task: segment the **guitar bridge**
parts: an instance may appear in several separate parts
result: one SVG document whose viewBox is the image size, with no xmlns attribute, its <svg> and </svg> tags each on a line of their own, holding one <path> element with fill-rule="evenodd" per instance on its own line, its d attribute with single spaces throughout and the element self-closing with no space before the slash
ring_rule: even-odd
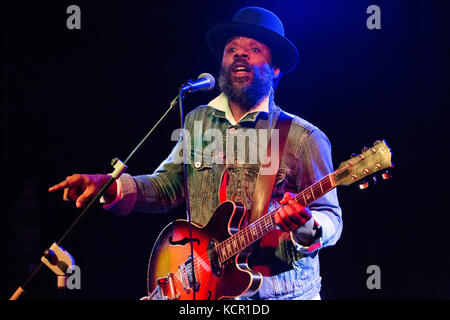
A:
<svg viewBox="0 0 450 320">
<path fill-rule="evenodd" d="M 157 286 L 147 300 L 177 300 L 180 298 L 180 294 L 177 293 L 176 290 L 174 279 L 174 274 L 172 273 L 168 273 L 167 277 L 159 278 L 157 281 Z"/>
</svg>

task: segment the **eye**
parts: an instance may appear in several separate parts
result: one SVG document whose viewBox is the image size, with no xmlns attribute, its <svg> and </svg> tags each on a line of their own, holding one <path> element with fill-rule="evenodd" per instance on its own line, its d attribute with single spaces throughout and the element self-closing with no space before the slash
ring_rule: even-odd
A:
<svg viewBox="0 0 450 320">
<path fill-rule="evenodd" d="M 232 47 L 230 48 L 228 48 L 227 51 L 228 53 L 232 53 L 236 52 L 236 49 Z"/>
<path fill-rule="evenodd" d="M 256 48 L 252 48 L 251 51 L 252 52 L 258 53 L 262 51 L 260 49 L 255 47 Z"/>
</svg>

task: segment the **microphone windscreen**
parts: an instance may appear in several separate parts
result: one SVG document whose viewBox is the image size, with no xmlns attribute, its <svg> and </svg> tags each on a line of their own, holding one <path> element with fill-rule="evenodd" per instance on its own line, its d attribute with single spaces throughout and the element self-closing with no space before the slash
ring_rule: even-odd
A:
<svg viewBox="0 0 450 320">
<path fill-rule="evenodd" d="M 207 73 L 203 73 L 198 76 L 198 79 L 204 78 L 208 80 L 209 84 L 209 86 L 208 87 L 204 87 L 199 90 L 205 91 L 209 91 L 212 90 L 215 86 L 215 79 L 211 74 Z"/>
</svg>

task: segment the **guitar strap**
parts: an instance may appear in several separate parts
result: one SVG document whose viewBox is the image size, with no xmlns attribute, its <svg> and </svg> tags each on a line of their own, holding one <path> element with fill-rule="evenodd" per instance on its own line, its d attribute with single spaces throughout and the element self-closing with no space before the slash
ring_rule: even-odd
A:
<svg viewBox="0 0 450 320">
<path fill-rule="evenodd" d="M 278 150 L 272 150 L 272 143 L 273 133 L 267 147 L 266 161 L 261 166 L 253 194 L 251 204 L 251 215 L 249 223 L 251 223 L 267 213 L 277 174 L 281 161 L 292 121 L 292 117 L 282 111 L 281 111 L 274 128 L 279 133 L 278 137 L 279 139 Z M 278 162 L 272 163 L 272 152 L 278 152 Z M 267 163 L 267 159 L 271 159 L 270 162 Z M 277 146 L 276 142 L 273 146 Z"/>
</svg>

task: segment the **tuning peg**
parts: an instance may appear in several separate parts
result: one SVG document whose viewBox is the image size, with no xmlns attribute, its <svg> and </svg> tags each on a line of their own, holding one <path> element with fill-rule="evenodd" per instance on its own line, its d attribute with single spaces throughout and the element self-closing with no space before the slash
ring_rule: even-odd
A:
<svg viewBox="0 0 450 320">
<path fill-rule="evenodd" d="M 369 148 L 367 147 L 363 147 L 362 150 L 363 153 L 369 150 Z"/>
<path fill-rule="evenodd" d="M 369 182 L 366 180 L 361 180 L 360 184 L 359 185 L 359 189 L 362 190 L 367 189 L 369 186 Z"/>
<path fill-rule="evenodd" d="M 381 175 L 381 176 L 383 180 L 387 180 L 391 179 L 392 175 L 391 171 L 388 169 L 386 169 Z"/>
</svg>

